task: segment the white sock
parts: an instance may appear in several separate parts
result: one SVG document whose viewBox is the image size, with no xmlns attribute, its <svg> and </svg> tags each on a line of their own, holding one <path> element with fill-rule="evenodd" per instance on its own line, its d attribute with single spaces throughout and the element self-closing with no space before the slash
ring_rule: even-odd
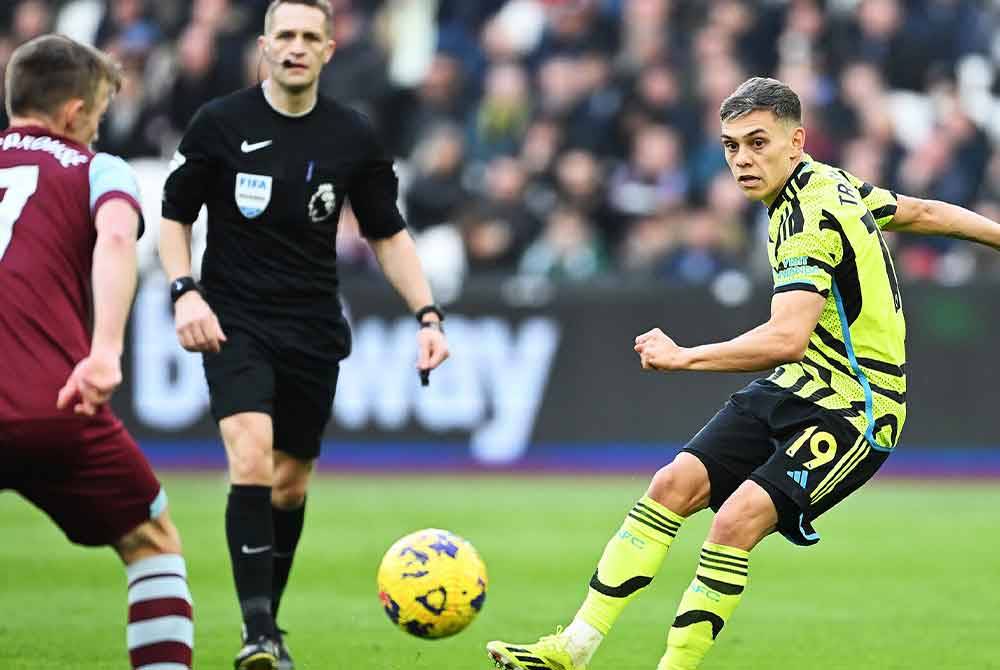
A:
<svg viewBox="0 0 1000 670">
<path fill-rule="evenodd" d="M 132 667 L 141 670 L 186 670 L 192 667 L 192 653 L 194 634 L 192 601 L 186 578 L 186 564 L 180 555 L 161 554 L 140 560 L 125 567 L 128 580 L 128 621 L 126 637 Z"/>
<path fill-rule="evenodd" d="M 603 641 L 604 635 L 591 625 L 577 616 L 562 633 L 567 641 L 567 650 L 570 654 L 574 665 L 582 667 L 588 665 L 595 652 Z"/>
</svg>

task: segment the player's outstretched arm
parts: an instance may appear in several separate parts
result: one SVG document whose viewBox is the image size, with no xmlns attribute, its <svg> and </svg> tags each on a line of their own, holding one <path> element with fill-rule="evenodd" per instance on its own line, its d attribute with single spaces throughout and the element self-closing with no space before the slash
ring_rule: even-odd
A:
<svg viewBox="0 0 1000 670">
<path fill-rule="evenodd" d="M 386 238 L 374 239 L 369 241 L 377 259 L 387 279 L 413 312 L 433 303 L 433 298 L 430 286 L 423 271 L 413 239 L 405 228 Z M 441 364 L 449 355 L 447 342 L 441 329 L 421 328 L 418 334 L 418 357 L 417 366 L 419 370 L 431 370 Z M 422 320 L 435 321 L 439 318 L 434 314 L 427 314 Z"/>
<path fill-rule="evenodd" d="M 110 397 L 121 381 L 120 357 L 123 349 L 125 329 L 137 281 L 137 257 L 136 244 L 139 221 L 138 214 L 129 202 L 121 198 L 114 198 L 103 203 L 97 211 L 95 219 L 97 238 L 93 254 L 92 280 L 94 307 L 94 327 L 90 354 L 76 366 L 57 398 L 57 406 L 63 409 L 74 403 L 74 411 L 80 414 L 93 415 Z"/>
<path fill-rule="evenodd" d="M 199 292 L 192 290 L 182 295 L 174 304 L 175 328 L 179 342 L 184 349 L 194 352 L 218 352 L 226 338 L 217 317 Z M 168 218 L 163 218 L 160 225 L 159 254 L 164 269 L 170 281 L 189 276 L 191 272 L 191 226 Z"/>
<path fill-rule="evenodd" d="M 1000 251 L 1000 224 L 965 208 L 945 202 L 902 196 L 898 196 L 897 209 L 891 222 L 885 226 L 885 230 L 927 235 L 938 235 L 978 242 Z"/>
<path fill-rule="evenodd" d="M 768 370 L 784 363 L 800 361 L 804 356 L 809 340 L 822 312 L 826 299 L 818 293 L 806 290 L 783 291 L 773 296 L 771 318 L 765 323 L 729 341 L 687 348 L 678 346 L 658 328 L 638 336 L 635 340 L 634 350 L 640 355 L 640 363 L 644 369 L 667 371 L 689 370 L 731 372 L 754 372 Z"/>
</svg>

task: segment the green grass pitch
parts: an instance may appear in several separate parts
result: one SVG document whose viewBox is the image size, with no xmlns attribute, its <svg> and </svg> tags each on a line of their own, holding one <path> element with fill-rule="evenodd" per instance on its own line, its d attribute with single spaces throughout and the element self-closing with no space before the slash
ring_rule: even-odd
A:
<svg viewBox="0 0 1000 670">
<path fill-rule="evenodd" d="M 646 478 L 347 476 L 318 478 L 310 497 L 305 533 L 282 612 L 299 669 L 411 670 L 491 668 L 482 646 L 489 640 L 530 641 L 569 621 L 581 600 L 599 554 L 630 505 L 645 490 Z M 879 482 L 867 487 L 816 523 L 825 539 L 816 547 L 801 550 L 774 536 L 753 553 L 748 594 L 703 666 L 707 670 L 790 668 L 809 670 L 935 670 L 1000 668 L 1000 540 L 997 536 L 1000 489 L 995 483 L 957 484 Z M 112 551 L 71 547 L 45 516 L 9 492 L 0 496 L 0 602 L 0 667 L 10 670 L 49 668 L 116 669 L 127 667 L 124 645 L 124 576 Z M 463 634 L 443 641 L 420 641 L 394 629 L 379 607 L 373 577 L 383 551 L 399 536 L 428 525 L 447 528 L 470 539 L 482 553 L 490 573 L 490 589 L 482 615 Z M 184 540 L 196 610 L 196 667 L 228 669 L 238 644 L 239 623 L 224 541 L 223 510 L 226 488 L 221 475 L 166 475 L 163 479 Z M 592 664 L 595 670 L 653 669 L 658 659 L 680 594 L 691 578 L 711 514 L 703 512 L 684 527 L 654 585 L 627 610 Z"/>
</svg>

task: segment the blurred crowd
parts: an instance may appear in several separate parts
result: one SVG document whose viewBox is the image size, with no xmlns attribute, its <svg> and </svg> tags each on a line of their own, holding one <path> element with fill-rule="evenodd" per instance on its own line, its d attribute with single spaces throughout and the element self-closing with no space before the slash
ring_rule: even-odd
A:
<svg viewBox="0 0 1000 670">
<path fill-rule="evenodd" d="M 336 53 L 321 78 L 322 91 L 369 114 L 399 165 L 402 205 L 432 274 L 439 278 L 475 275 L 531 275 L 566 281 L 629 277 L 691 283 L 708 282 L 726 270 L 766 277 L 764 208 L 747 202 L 729 175 L 718 140 L 718 105 L 745 77 L 773 75 L 791 84 L 803 100 L 808 150 L 814 157 L 901 193 L 950 201 L 1000 219 L 1000 1 L 965 0 L 334 0 Z M 18 43 L 55 29 L 116 54 L 128 77 L 103 126 L 98 148 L 132 159 L 170 156 L 193 113 L 209 98 L 257 83 L 266 73 L 255 45 L 268 0 L 6 0 L 0 8 L 0 68 Z M 955 242 L 893 236 L 899 275 L 957 285 L 979 276 L 1000 276 L 1000 254 Z M 343 265 L 364 270 L 372 260 L 356 238 L 348 212 L 338 244 Z"/>
</svg>

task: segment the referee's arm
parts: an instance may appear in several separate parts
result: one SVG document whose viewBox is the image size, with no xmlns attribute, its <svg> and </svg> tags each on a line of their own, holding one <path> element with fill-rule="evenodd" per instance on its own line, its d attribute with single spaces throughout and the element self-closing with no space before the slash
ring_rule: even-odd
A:
<svg viewBox="0 0 1000 670">
<path fill-rule="evenodd" d="M 386 238 L 368 240 L 387 279 L 413 312 L 433 302 L 432 292 L 424 274 L 420 260 L 416 252 L 414 241 L 407 230 L 403 229 Z M 429 314 L 423 319 L 429 321 L 438 319 L 437 315 Z"/>
<path fill-rule="evenodd" d="M 189 290 L 178 297 L 174 304 L 175 330 L 180 344 L 185 350 L 193 352 L 218 352 L 227 339 L 215 314 L 202 296 L 199 290 Z M 159 252 L 161 263 L 171 282 L 191 275 L 191 248 L 192 226 L 167 218 L 161 218 L 160 229 Z"/>
<path fill-rule="evenodd" d="M 413 312 L 433 303 L 432 292 L 425 276 L 412 238 L 406 229 L 402 229 L 388 237 L 369 240 L 378 262 L 389 282 L 404 300 Z M 423 327 L 418 332 L 418 355 L 417 368 L 422 371 L 432 370 L 442 363 L 449 355 L 447 342 L 440 327 Z M 439 323 L 439 314 L 427 313 L 421 317 L 422 323 Z"/>
<path fill-rule="evenodd" d="M 398 198 L 398 182 L 391 159 L 377 140 L 368 121 L 359 115 L 362 136 L 367 144 L 367 154 L 371 157 L 354 176 L 348 190 L 348 197 L 359 224 L 362 235 L 367 239 L 386 278 L 407 304 L 412 312 L 418 313 L 422 326 L 417 332 L 418 354 L 417 368 L 426 384 L 426 373 L 441 364 L 448 356 L 448 346 L 440 322 L 441 314 L 436 308 L 429 311 L 422 311 L 423 307 L 433 307 L 433 296 L 419 259 L 414 242 L 396 205 Z"/>
<path fill-rule="evenodd" d="M 172 281 L 178 278 L 191 275 L 192 270 L 191 253 L 192 226 L 167 218 L 162 218 L 160 225 L 159 253 L 161 262 L 169 280 Z"/>
</svg>

